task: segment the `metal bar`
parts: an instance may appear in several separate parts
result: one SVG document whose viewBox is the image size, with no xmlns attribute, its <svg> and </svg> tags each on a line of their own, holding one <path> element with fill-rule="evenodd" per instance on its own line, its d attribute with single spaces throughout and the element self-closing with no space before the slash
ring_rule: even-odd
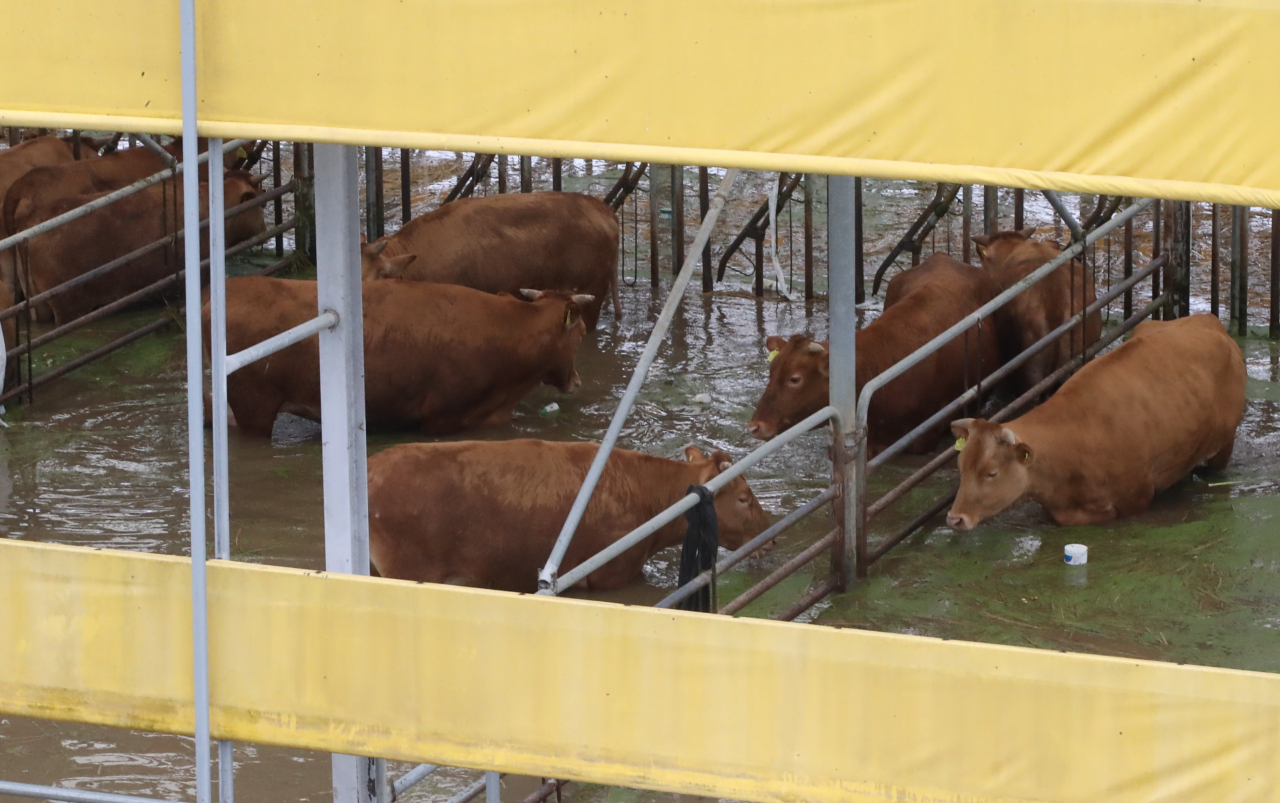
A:
<svg viewBox="0 0 1280 803">
<path fill-rule="evenodd" d="M 1250 252 L 1251 218 L 1251 207 L 1241 207 L 1241 223 L 1239 235 L 1240 243 L 1239 276 L 1239 291 L 1237 297 L 1239 308 L 1237 320 L 1237 336 L 1242 337 L 1248 336 L 1248 309 L 1249 305 L 1248 290 L 1248 271 Z"/>
<path fill-rule="evenodd" d="M 956 498 L 957 492 L 952 490 L 938 499 L 898 531 L 886 539 L 867 554 L 867 565 L 873 563 L 895 546 L 944 509 Z"/>
<path fill-rule="evenodd" d="M 815 176 L 808 172 L 804 178 L 804 270 L 804 297 L 806 301 L 812 301 L 814 297 L 814 230 L 813 226 L 814 200 L 814 195 L 816 184 Z"/>
<path fill-rule="evenodd" d="M 1129 278 L 1133 272 L 1133 257 L 1134 253 L 1133 230 L 1133 222 L 1131 218 L 1124 223 L 1124 277 Z M 1133 297 L 1132 290 L 1127 290 L 1124 295 L 1124 318 L 1132 316 L 1133 306 Z"/>
<path fill-rule="evenodd" d="M 401 148 L 400 153 L 401 215 L 401 228 L 412 219 L 412 150 L 407 148 Z"/>
<path fill-rule="evenodd" d="M 1167 254 L 1153 260 L 1139 272 L 1117 284 L 1109 291 L 1087 306 L 1084 312 L 1078 313 L 987 376 L 982 378 L 979 384 L 967 390 L 956 399 L 938 411 L 869 461 L 868 470 L 873 471 L 903 451 L 914 439 L 927 432 L 965 404 L 977 398 L 982 388 L 989 388 L 994 386 L 1041 351 L 1065 335 L 1088 316 L 1101 309 L 1121 294 L 1164 266 L 1167 261 Z"/>
<path fill-rule="evenodd" d="M 684 261 L 684 167 L 679 165 L 671 165 L 671 190 L 673 271 L 679 270 Z"/>
<path fill-rule="evenodd" d="M 863 284 L 856 270 L 861 253 L 856 236 L 858 229 L 858 181 L 854 177 L 830 176 L 828 189 L 829 251 L 829 285 L 828 289 L 830 318 L 829 369 L 829 402 L 838 413 L 842 426 L 833 432 L 833 440 L 841 446 L 833 451 L 833 461 L 841 460 L 860 430 L 853 424 L 857 398 L 856 381 L 856 306 Z M 838 520 L 844 523 L 840 572 L 843 588 L 850 588 L 855 574 L 857 529 L 854 525 L 857 499 L 857 480 L 849 466 L 834 464 L 832 480 L 841 482 Z"/>
<path fill-rule="evenodd" d="M 504 194 L 507 192 L 507 185 L 509 165 L 507 155 L 503 154 L 497 156 L 498 164 L 498 194 Z"/>
<path fill-rule="evenodd" d="M 1271 210 L 1271 262 L 1269 336 L 1273 340 L 1280 339 L 1280 210 L 1275 209 Z"/>
<path fill-rule="evenodd" d="M 660 207 L 658 197 L 658 178 L 661 172 L 656 165 L 650 165 L 649 193 L 650 255 L 650 274 L 651 286 L 655 291 L 660 285 L 660 237 L 659 233 L 660 219 Z"/>
<path fill-rule="evenodd" d="M 1071 233 L 1073 243 L 1084 239 L 1085 233 L 1080 224 L 1071 213 L 1057 193 L 1050 190 L 1045 190 L 1041 192 L 1066 224 Z"/>
<path fill-rule="evenodd" d="M 485 783 L 486 803 L 501 803 L 501 796 L 500 777 L 498 773 L 494 771 L 490 771 L 485 773 L 484 779 Z"/>
<path fill-rule="evenodd" d="M 558 578 L 556 590 L 569 588 L 633 546 L 641 542 L 697 504 L 700 498 L 695 494 L 690 493 L 647 522 Z M 835 407 L 826 407 L 766 443 L 706 483 L 705 487 L 713 494 L 767 456 L 829 419 L 839 420 Z"/>
<path fill-rule="evenodd" d="M 1169 287 L 1174 300 L 1170 307 L 1174 317 L 1190 316 L 1190 274 L 1192 254 L 1193 222 L 1191 203 L 1186 201 L 1172 202 L 1171 246 L 1168 263 L 1171 281 Z"/>
<path fill-rule="evenodd" d="M 838 590 L 839 584 L 835 577 L 827 577 L 803 596 L 792 606 L 773 618 L 778 621 L 792 621 L 828 595 Z"/>
<path fill-rule="evenodd" d="M 983 186 L 984 205 L 984 213 L 983 217 L 984 227 L 984 234 L 993 234 L 998 230 L 999 218 L 998 188 L 994 186 Z"/>
<path fill-rule="evenodd" d="M 962 262 L 969 264 L 971 259 L 972 244 L 971 237 L 973 202 L 973 190 L 972 185 L 965 184 L 962 189 Z"/>
<path fill-rule="evenodd" d="M 532 165 L 530 156 L 519 156 L 520 188 L 520 193 L 530 193 L 533 191 L 532 184 Z"/>
<path fill-rule="evenodd" d="M 1211 314 L 1217 318 L 1220 314 L 1220 269 L 1221 265 L 1220 252 L 1221 226 L 1219 204 L 1215 203 L 1211 205 L 1210 279 L 1210 298 Z"/>
<path fill-rule="evenodd" d="M 755 297 L 760 298 L 764 296 L 764 237 L 762 232 L 760 235 L 754 238 L 754 260 L 753 293 Z"/>
<path fill-rule="evenodd" d="M 448 800 L 446 803 L 467 803 L 486 790 L 487 774 Z"/>
<path fill-rule="evenodd" d="M 394 792 L 389 782 L 387 760 L 383 758 L 374 759 L 374 783 L 376 803 L 392 803 Z"/>
<path fill-rule="evenodd" d="M 521 803 L 541 803 L 557 792 L 558 789 L 562 789 L 567 782 L 551 779 L 546 781 L 543 785 L 525 798 Z"/>
<path fill-rule="evenodd" d="M 835 498 L 837 490 L 834 484 L 804 505 L 796 509 L 717 563 L 714 570 L 715 575 L 723 573 L 751 555 L 758 549 L 776 538 L 796 523 L 828 502 Z M 655 605 L 656 608 L 669 608 L 710 584 L 713 572 L 709 570 L 700 574 L 684 585 L 678 588 Z"/>
<path fill-rule="evenodd" d="M 1015 296 L 1041 280 L 1083 251 L 1086 246 L 1099 239 L 1152 204 L 1153 199 L 1144 199 L 1131 206 L 1086 236 L 1084 240 L 1077 241 L 1056 257 L 1007 289 L 917 350 L 868 382 L 859 396 L 855 426 L 865 426 L 868 417 L 870 401 L 876 391 L 946 345 L 949 341 L 981 319 L 988 317 Z"/>
<path fill-rule="evenodd" d="M 395 781 L 392 785 L 393 792 L 392 799 L 396 799 L 410 788 L 423 780 L 438 769 L 440 765 L 426 764 L 421 764 L 416 767 Z"/>
<path fill-rule="evenodd" d="M 135 135 L 144 146 L 160 157 L 168 166 L 173 167 L 177 162 L 173 155 L 166 151 L 147 134 L 139 133 Z M 210 149 L 213 149 L 214 145 L 210 144 Z"/>
<path fill-rule="evenodd" d="M 166 803 L 160 799 L 65 788 L 4 781 L 0 781 L 0 794 L 69 803 Z"/>
<path fill-rule="evenodd" d="M 957 191 L 958 187 L 954 184 L 949 191 L 946 184 L 938 183 L 934 197 L 912 224 L 907 231 L 881 263 L 877 269 L 872 281 L 872 294 L 876 295 L 884 275 L 903 252 L 910 251 L 913 255 L 917 255 L 924 236 L 935 226 L 937 222 L 946 212 Z"/>
<path fill-rule="evenodd" d="M 282 179 L 281 150 L 279 141 L 273 141 L 271 145 L 272 149 L 272 181 L 273 189 L 280 189 L 282 185 Z M 273 204 L 273 222 L 278 227 L 283 221 L 283 208 L 282 197 L 275 197 Z M 284 257 L 284 245 L 283 234 L 276 236 L 275 250 L 277 258 Z"/>
<path fill-rule="evenodd" d="M 560 158 L 553 158 L 551 161 L 552 173 L 552 191 L 557 192 L 563 191 L 563 160 Z"/>
<path fill-rule="evenodd" d="M 1014 217 L 1013 228 L 1015 231 L 1020 230 L 1024 227 L 1025 219 L 1025 190 L 1022 188 L 1014 188 Z"/>
<path fill-rule="evenodd" d="M 715 279 L 710 240 L 708 239 L 703 248 L 702 255 L 703 272 L 702 277 L 702 289 L 704 293 L 713 292 Z M 699 167 L 699 199 L 700 221 L 705 221 L 710 205 L 709 176 L 708 167 Z"/>
<path fill-rule="evenodd" d="M 856 290 L 856 304 L 865 303 L 865 287 L 864 221 L 863 182 L 862 178 L 854 177 L 854 201 L 853 224 L 854 230 L 853 261 Z M 830 282 L 830 254 L 828 269 Z"/>
<path fill-rule="evenodd" d="M 720 609 L 718 613 L 725 615 L 733 615 L 793 574 L 799 569 L 836 543 L 841 535 L 839 529 L 834 529 L 813 544 L 786 562 L 767 576 Z"/>
<path fill-rule="evenodd" d="M 621 401 L 611 421 L 587 475 L 545 566 L 539 573 L 539 594 L 558 594 L 556 574 L 616 441 L 679 306 L 696 262 L 695 256 L 709 240 L 710 234 L 726 202 L 727 194 L 737 180 L 738 172 L 735 167 L 727 171 L 718 188 L 710 211 L 704 220 L 680 273 L 673 285 L 664 308 L 657 321 Z M 654 193 L 650 192 L 650 203 L 654 201 Z"/>
<path fill-rule="evenodd" d="M 225 364 L 222 375 L 227 376 L 245 366 L 337 325 L 339 321 L 339 314 L 331 309 L 326 309 L 317 317 L 225 358 Z M 214 371 L 215 383 L 220 371 L 215 366 Z"/>
<path fill-rule="evenodd" d="M 1151 254 L 1153 259 L 1160 254 L 1163 246 L 1162 227 L 1162 203 L 1158 198 L 1152 205 L 1152 237 Z M 1158 274 L 1153 279 L 1151 287 L 1153 300 L 1162 294 L 1160 278 Z"/>
<path fill-rule="evenodd" d="M 0 395 L 0 404 L 19 397 L 34 388 L 42 385 L 134 342 L 151 333 L 159 330 L 172 323 L 172 318 L 165 316 L 109 343 L 30 379 L 25 384 L 12 388 Z"/>
<path fill-rule="evenodd" d="M 172 169 L 166 169 L 149 177 L 50 219 L 28 229 L 0 240 L 0 251 L 4 251 L 22 241 L 37 236 L 113 203 L 172 177 L 176 174 L 187 175 L 182 166 L 187 162 L 184 154 L 184 163 L 179 163 Z M 233 140 L 224 146 L 224 151 L 243 144 L 247 140 Z M 207 160 L 209 153 L 207 152 L 198 156 L 194 161 L 200 164 Z M 198 205 L 194 214 L 198 214 Z"/>
</svg>

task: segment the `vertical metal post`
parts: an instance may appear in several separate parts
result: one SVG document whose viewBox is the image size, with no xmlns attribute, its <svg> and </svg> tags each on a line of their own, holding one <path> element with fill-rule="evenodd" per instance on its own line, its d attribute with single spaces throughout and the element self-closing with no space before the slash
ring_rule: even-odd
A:
<svg viewBox="0 0 1280 803">
<path fill-rule="evenodd" d="M 764 238 L 762 232 L 754 238 L 754 270 L 753 293 L 756 298 L 762 298 L 764 293 Z"/>
<path fill-rule="evenodd" d="M 508 171 L 509 167 L 507 157 L 504 153 L 497 156 L 498 166 L 497 174 L 498 182 L 498 194 L 505 194 L 507 191 Z"/>
<path fill-rule="evenodd" d="M 1239 233 L 1240 249 L 1238 275 L 1239 292 L 1237 296 L 1238 309 L 1237 319 L 1237 336 L 1244 337 L 1248 335 L 1248 273 L 1251 227 L 1251 207 L 1240 207 L 1240 220 Z"/>
<path fill-rule="evenodd" d="M 520 193 L 530 193 L 533 191 L 532 186 L 532 165 L 530 156 L 519 156 L 520 188 Z"/>
<path fill-rule="evenodd" d="M 983 234 L 992 234 L 998 230 L 999 222 L 998 188 L 994 186 L 984 186 L 983 190 L 984 196 L 984 214 L 983 218 L 984 228 Z"/>
<path fill-rule="evenodd" d="M 1162 231 L 1163 217 L 1162 200 L 1156 199 L 1152 206 L 1152 235 L 1151 258 L 1154 259 L 1163 253 L 1163 235 Z M 1161 271 L 1156 271 L 1151 275 L 1152 287 L 1152 300 L 1159 298 L 1162 292 L 1161 281 Z"/>
<path fill-rule="evenodd" d="M 700 222 L 705 220 L 710 208 L 709 172 L 707 167 L 699 167 L 699 198 Z M 710 242 L 709 238 L 703 248 L 702 257 L 703 269 L 702 288 L 704 293 L 714 290 L 714 270 Z"/>
<path fill-rule="evenodd" d="M 1241 284 L 1239 277 L 1241 271 L 1242 251 L 1240 234 L 1241 228 L 1241 207 L 1233 206 L 1231 210 L 1231 219 L 1229 235 L 1230 244 L 1229 269 L 1230 284 L 1228 301 L 1229 313 L 1228 318 L 1229 322 L 1228 329 L 1234 329 L 1237 324 L 1240 306 L 1238 298 Z"/>
<path fill-rule="evenodd" d="M 680 165 L 671 165 L 672 248 L 673 258 L 673 273 L 678 274 L 684 262 L 684 168 Z"/>
<path fill-rule="evenodd" d="M 364 377 L 359 238 L 357 152 L 353 146 L 316 145 L 316 216 L 318 241 L 317 288 L 319 312 L 330 308 L 340 316 L 337 326 L 319 333 L 323 483 L 326 571 L 367 576 L 369 569 Z M 331 760 L 334 803 L 369 803 L 370 762 L 367 758 L 334 754 Z"/>
<path fill-rule="evenodd" d="M 81 134 L 79 130 L 72 130 L 72 143 L 73 159 L 78 160 L 82 159 L 81 145 L 82 147 Z"/>
<path fill-rule="evenodd" d="M 1271 266 L 1270 289 L 1269 336 L 1272 340 L 1280 339 L 1280 209 L 1272 209 L 1271 214 Z"/>
<path fill-rule="evenodd" d="M 1220 240 L 1221 236 L 1220 213 L 1220 205 L 1214 202 L 1211 206 L 1211 263 L 1210 290 L 1211 312 L 1216 318 L 1220 313 Z"/>
<path fill-rule="evenodd" d="M 865 302 L 864 255 L 864 220 L 863 187 L 862 178 L 856 176 L 853 180 L 854 201 L 853 206 L 853 252 L 854 282 L 856 287 L 855 300 L 858 304 Z M 830 199 L 828 199 L 828 213 L 830 216 Z M 833 298 L 829 287 L 829 301 Z M 829 274 L 831 273 L 829 251 Z"/>
<path fill-rule="evenodd" d="M 1025 190 L 1021 188 L 1014 188 L 1014 221 L 1013 226 L 1014 230 L 1019 230 L 1024 227 L 1025 219 Z"/>
<path fill-rule="evenodd" d="M 204 453 L 201 274 L 200 236 L 184 237 L 186 316 L 186 355 L 187 365 L 189 485 L 193 654 L 194 751 L 197 803 L 211 803 L 212 795 L 210 740 L 208 631 L 206 557 L 206 529 Z M 186 165 L 194 166 L 198 159 L 195 0 L 180 0 L 180 50 L 182 85 L 183 158 Z M 199 231 L 199 171 L 193 168 L 183 172 L 183 224 L 187 232 Z"/>
<path fill-rule="evenodd" d="M 1132 217 L 1125 222 L 1124 231 L 1124 275 L 1126 279 L 1132 276 L 1134 264 L 1134 246 Z M 1124 313 L 1124 319 L 1127 320 L 1133 316 L 1133 296 L 1132 287 L 1125 290 L 1123 297 Z"/>
<path fill-rule="evenodd" d="M 272 141 L 272 174 L 273 188 L 281 187 L 282 179 L 281 150 L 279 141 Z M 275 226 L 280 226 L 283 220 L 283 197 L 277 197 L 273 203 L 273 218 Z M 284 233 L 282 232 L 275 237 L 275 254 L 278 259 L 284 256 Z"/>
<path fill-rule="evenodd" d="M 971 238 L 973 206 L 973 186 L 965 184 L 962 189 L 962 261 L 966 264 L 970 263 L 972 246 Z"/>
<path fill-rule="evenodd" d="M 814 234 L 813 223 L 814 201 L 813 195 L 816 189 L 816 181 L 814 175 L 807 172 L 804 178 L 804 255 L 805 285 L 804 296 L 806 301 L 812 301 L 814 297 L 814 255 L 813 242 Z"/>
<path fill-rule="evenodd" d="M 661 172 L 658 165 L 651 164 L 649 170 L 649 218 L 651 287 L 655 289 L 660 286 L 660 238 L 659 234 L 660 218 L 660 208 L 658 183 L 658 178 Z M 589 175 L 591 160 L 587 160 Z"/>
<path fill-rule="evenodd" d="M 412 219 L 412 149 L 402 148 L 400 152 L 401 215 L 401 228 Z"/>
<path fill-rule="evenodd" d="M 498 772 L 490 771 L 485 774 L 486 803 L 500 803 L 500 776 Z"/>
<path fill-rule="evenodd" d="M 560 158 L 555 158 L 551 160 L 552 172 L 552 190 L 560 193 L 563 189 L 563 160 Z"/>
<path fill-rule="evenodd" d="M 308 255 L 310 259 L 315 259 L 314 214 L 314 196 L 309 145 L 302 142 L 293 142 L 293 151 L 295 191 L 294 193 L 296 218 L 298 222 L 295 231 L 295 250 Z"/>
<path fill-rule="evenodd" d="M 1189 298 L 1192 230 L 1192 207 L 1190 202 L 1184 201 L 1172 202 L 1172 215 L 1170 236 L 1169 267 L 1169 289 L 1172 295 L 1172 301 L 1168 313 L 1168 318 L 1186 317 L 1190 314 Z"/>
<path fill-rule="evenodd" d="M 13 147 L 20 144 L 21 129 L 12 125 L 7 128 L 7 137 L 9 146 Z"/>
<path fill-rule="evenodd" d="M 830 403 L 839 410 L 843 441 L 847 448 L 834 450 L 833 459 L 839 459 L 842 452 L 852 454 L 848 446 L 854 420 L 856 401 L 856 316 L 857 292 L 860 288 L 854 269 L 857 253 L 855 242 L 857 195 L 857 179 L 831 175 L 828 195 L 829 239 L 829 304 L 830 324 L 829 341 Z M 854 578 L 859 500 L 854 465 L 838 466 L 835 475 L 843 478 L 843 487 L 836 503 L 843 506 L 843 565 L 840 569 L 843 588 L 851 587 Z"/>
</svg>

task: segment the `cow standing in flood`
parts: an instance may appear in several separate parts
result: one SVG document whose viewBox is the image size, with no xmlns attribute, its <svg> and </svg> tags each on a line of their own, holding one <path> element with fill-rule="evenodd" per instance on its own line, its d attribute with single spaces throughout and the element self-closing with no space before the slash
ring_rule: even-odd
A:
<svg viewBox="0 0 1280 803">
<path fill-rule="evenodd" d="M 611 208 L 601 200 L 580 193 L 505 194 L 457 200 L 410 221 L 396 234 L 362 246 L 362 278 L 401 278 L 417 281 L 461 285 L 491 293 L 516 293 L 523 287 L 592 295 L 596 299 L 582 310 L 588 331 L 594 331 L 603 301 L 612 294 L 615 318 L 622 315 L 617 285 L 618 225 Z"/>
<path fill-rule="evenodd" d="M 881 316 L 857 333 L 857 384 L 859 391 L 865 384 L 995 297 L 1001 290 L 983 271 L 936 253 L 921 264 L 896 275 L 886 290 L 885 308 Z M 1002 365 L 996 322 L 988 321 L 955 339 L 874 394 L 869 413 L 869 452 L 873 455 L 886 448 Z M 748 432 L 756 438 L 768 440 L 829 404 L 829 356 L 826 344 L 798 334 L 789 340 L 773 336 L 766 340 L 771 355 L 769 383 L 749 423 Z M 914 451 L 930 450 L 947 428 L 944 423 L 913 441 Z"/>
<path fill-rule="evenodd" d="M 368 458 L 370 555 L 375 571 L 383 577 L 531 592 L 537 590 L 537 572 L 546 561 L 598 448 L 598 444 L 523 440 L 497 442 L 416 443 L 396 446 Z M 690 485 L 704 484 L 731 466 L 728 454 L 688 447 L 683 462 L 614 448 L 560 569 L 567 572 L 684 497 Z M 744 479 L 738 476 L 717 493 L 714 500 L 721 545 L 734 550 L 765 530 L 770 522 Z M 682 542 L 687 525 L 680 517 L 586 577 L 580 586 L 596 591 L 620 588 L 635 579 L 651 555 Z"/>
<path fill-rule="evenodd" d="M 1004 426 L 980 419 L 961 419 L 951 424 L 960 452 L 961 485 L 946 522 L 961 532 L 1027 498 L 1045 507 L 1056 522 L 1063 525 L 1089 524 L 1145 512 L 1155 493 L 1170 486 L 1201 464 L 1220 470 L 1228 464 L 1245 404 L 1246 372 L 1241 351 L 1214 315 L 1196 315 L 1173 322 L 1146 321 L 1136 328 L 1129 342 L 1083 367 L 1044 404 Z"/>
<path fill-rule="evenodd" d="M 1003 343 L 1006 359 L 1012 359 L 1096 301 L 1094 280 L 1078 260 L 1070 260 L 1030 287 L 1014 297 L 997 314 L 1004 320 Z M 1031 240 L 1036 227 L 1027 227 L 1020 230 L 973 236 L 984 269 L 1004 291 L 1060 255 L 1060 249 L 1053 243 Z M 1083 328 L 1076 326 L 1021 366 L 1018 372 L 1024 390 L 1030 388 L 1099 340 L 1102 326 L 1101 311 L 1096 311 L 1085 319 Z"/>
<path fill-rule="evenodd" d="M 592 297 L 551 291 L 523 291 L 527 300 L 492 295 L 463 287 L 396 280 L 376 280 L 362 285 L 366 415 L 369 426 L 414 427 L 429 436 L 506 422 L 521 399 L 542 382 L 569 393 L 580 384 L 573 361 L 585 331 L 582 310 Z M 318 422 L 321 416 L 318 336 L 313 336 L 233 372 L 227 379 L 228 401 L 240 431 L 269 438 L 277 415 L 284 411 Z M 317 317 L 318 312 L 316 282 L 258 277 L 229 278 L 226 288 L 227 350 L 233 354 Z M 210 306 L 203 308 L 206 354 L 208 358 Z"/>
</svg>

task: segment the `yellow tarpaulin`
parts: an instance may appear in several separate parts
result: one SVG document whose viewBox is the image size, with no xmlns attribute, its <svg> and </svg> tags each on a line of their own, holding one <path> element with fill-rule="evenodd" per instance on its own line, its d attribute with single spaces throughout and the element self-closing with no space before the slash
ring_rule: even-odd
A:
<svg viewBox="0 0 1280 803">
<path fill-rule="evenodd" d="M 212 727 L 216 737 L 616 784 L 753 801 L 1055 801 L 1069 803 L 1280 801 L 1280 676 L 1080 655 L 316 573 L 213 561 L 209 566 Z M 176 558 L 3 541 L 0 552 L 0 712 L 181 732 L 192 731 L 189 562 Z"/>
<path fill-rule="evenodd" d="M 197 0 L 200 113 L 202 133 L 456 150 L 622 159 L 989 184 L 1280 206 L 1280 3 L 1269 0 L 598 0 L 360 0 Z M 6 3 L 0 28 L 0 124 L 146 130 L 174 134 L 180 131 L 178 4 L 170 0 L 18 2 Z"/>
</svg>

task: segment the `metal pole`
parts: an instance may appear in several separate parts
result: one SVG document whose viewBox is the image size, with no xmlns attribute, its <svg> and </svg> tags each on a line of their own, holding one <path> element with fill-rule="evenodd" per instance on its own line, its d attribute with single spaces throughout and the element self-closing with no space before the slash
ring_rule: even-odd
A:
<svg viewBox="0 0 1280 803">
<path fill-rule="evenodd" d="M 499 773 L 494 771 L 490 771 L 485 773 L 485 781 L 486 803 L 501 803 L 500 798 L 500 780 Z"/>
<path fill-rule="evenodd" d="M 184 249 L 185 267 L 189 487 L 193 653 L 194 752 L 197 803 L 212 803 L 210 737 L 208 633 L 204 448 L 201 288 L 200 266 L 201 260 L 200 237 L 185 237 Z M 184 164 L 191 165 L 198 159 L 195 0 L 180 0 L 183 148 Z M 184 229 L 195 232 L 200 225 L 199 170 L 183 171 Z"/>
<path fill-rule="evenodd" d="M 835 459 L 839 460 L 841 454 L 851 454 L 859 434 L 852 430 L 856 405 L 856 305 L 861 284 L 855 271 L 858 252 L 855 234 L 857 219 L 857 179 L 831 175 L 828 196 L 828 214 L 830 222 L 829 261 L 829 299 L 830 331 L 829 335 L 830 405 L 838 409 L 843 449 L 835 449 Z M 855 546 L 857 513 L 860 502 L 854 466 L 834 466 L 833 475 L 843 481 L 840 498 L 834 504 L 843 505 L 843 565 L 839 567 L 844 588 L 852 587 L 855 571 Z"/>
<path fill-rule="evenodd" d="M 762 232 L 754 238 L 754 272 L 753 293 L 756 298 L 763 298 L 764 280 L 764 238 Z"/>
<path fill-rule="evenodd" d="M 814 235 L 813 224 L 813 197 L 816 186 L 816 181 L 813 174 L 807 173 L 804 178 L 804 255 L 805 285 L 804 296 L 807 301 L 812 301 L 814 297 L 814 262 L 813 239 Z"/>
<path fill-rule="evenodd" d="M 999 220 L 998 195 L 998 188 L 993 186 L 984 186 L 984 214 L 983 218 L 984 228 L 984 234 L 992 234 L 998 230 Z"/>
<path fill-rule="evenodd" d="M 1131 218 L 1124 223 L 1124 278 L 1128 278 L 1133 275 L 1134 259 L 1133 222 Z M 1125 320 L 1133 316 L 1133 295 L 1132 288 L 1125 290 L 1123 303 Z"/>
<path fill-rule="evenodd" d="M 853 215 L 853 252 L 854 280 L 856 287 L 856 303 L 865 303 L 864 248 L 864 219 L 863 186 L 861 177 L 856 177 L 853 181 L 854 202 Z M 831 263 L 829 251 L 829 285 L 830 283 Z M 828 199 L 828 213 L 830 216 L 830 199 Z"/>
<path fill-rule="evenodd" d="M 1274 340 L 1280 339 L 1280 209 L 1272 209 L 1271 214 L 1271 264 L 1269 337 Z"/>
<path fill-rule="evenodd" d="M 1152 238 L 1151 255 L 1152 261 L 1163 252 L 1163 214 L 1162 203 L 1160 199 L 1155 199 L 1152 205 Z M 1152 275 L 1152 296 L 1153 300 L 1161 296 L 1161 275 L 1158 271 Z"/>
<path fill-rule="evenodd" d="M 1210 288 L 1211 314 L 1218 318 L 1220 313 L 1220 240 L 1221 236 L 1220 213 L 1220 205 L 1214 202 L 1211 206 L 1211 267 Z"/>
<path fill-rule="evenodd" d="M 530 156 L 519 156 L 520 185 L 520 193 L 530 193 L 533 191 L 532 186 L 532 168 Z"/>
<path fill-rule="evenodd" d="M 273 188 L 279 188 L 282 183 L 281 149 L 279 140 L 271 142 L 272 150 L 272 174 Z M 283 220 L 283 197 L 277 197 L 273 203 L 274 226 L 280 226 Z M 284 256 L 284 237 L 282 233 L 276 237 L 275 246 L 275 254 L 278 259 Z"/>
<path fill-rule="evenodd" d="M 962 261 L 966 264 L 970 263 L 972 246 L 971 239 L 973 204 L 973 186 L 965 184 L 962 189 Z"/>
<path fill-rule="evenodd" d="M 340 319 L 333 328 L 319 332 L 323 483 L 326 571 L 367 576 L 369 570 L 364 378 L 358 202 L 359 180 L 356 147 L 322 144 L 315 149 L 316 211 L 318 247 L 317 280 L 318 311 L 334 310 Z M 335 803 L 369 803 L 370 759 L 336 754 L 332 758 L 332 783 Z"/>
<path fill-rule="evenodd" d="M 678 272 L 684 261 L 684 167 L 679 165 L 671 165 L 671 188 L 673 272 Z"/>
<path fill-rule="evenodd" d="M 691 277 L 695 261 L 693 256 L 705 245 L 725 204 L 727 195 L 738 177 L 737 168 L 729 168 L 718 187 L 710 209 L 694 241 L 691 252 L 674 283 L 667 300 L 634 371 L 621 401 L 613 417 L 545 566 L 539 573 L 539 594 L 556 594 L 559 590 L 557 583 L 558 570 L 592 494 L 603 472 L 608 456 L 635 401 L 683 296 L 684 291 Z"/>
<path fill-rule="evenodd" d="M 1013 226 L 1014 230 L 1020 230 L 1024 227 L 1025 217 L 1025 190 L 1021 188 L 1014 188 L 1014 221 Z"/>
<path fill-rule="evenodd" d="M 400 152 L 401 213 L 401 228 L 412 219 L 412 149 L 402 148 Z"/>
<path fill-rule="evenodd" d="M 1240 227 L 1239 292 L 1237 298 L 1239 309 L 1237 320 L 1237 336 L 1244 337 L 1248 335 L 1248 273 L 1251 227 L 1251 207 L 1241 207 L 1241 222 Z"/>
<path fill-rule="evenodd" d="M 1192 204 L 1186 200 L 1172 203 L 1171 249 L 1169 263 L 1170 279 L 1169 288 L 1173 302 L 1169 306 L 1171 318 L 1190 316 L 1190 276 L 1192 233 Z"/>
<path fill-rule="evenodd" d="M 552 172 L 552 190 L 560 193 L 563 189 L 563 163 L 561 158 L 554 158 L 551 160 Z"/>
<path fill-rule="evenodd" d="M 498 194 L 505 194 L 507 191 L 508 171 L 509 167 L 506 154 L 501 154 L 497 156 L 498 164 Z"/>
<path fill-rule="evenodd" d="M 8 144 L 11 148 L 17 146 L 20 142 L 21 132 L 19 127 L 9 126 L 7 130 L 8 140 Z"/>
<path fill-rule="evenodd" d="M 658 165 L 651 164 L 649 172 L 650 177 L 649 188 L 650 248 L 650 259 L 651 287 L 657 289 L 660 285 L 660 241 L 659 230 L 660 222 L 658 178 L 661 172 Z"/>
<path fill-rule="evenodd" d="M 295 251 L 310 255 L 315 250 L 310 247 L 311 233 L 314 228 L 314 210 L 313 197 L 306 143 L 294 141 L 292 146 L 293 172 L 296 187 L 294 199 L 297 222 L 297 227 L 295 231 Z"/>
<path fill-rule="evenodd" d="M 705 220 L 710 208 L 709 172 L 707 167 L 699 167 L 699 196 L 700 222 Z M 714 290 L 714 272 L 710 242 L 709 238 L 702 251 L 703 272 L 702 287 L 704 293 Z"/>
</svg>

